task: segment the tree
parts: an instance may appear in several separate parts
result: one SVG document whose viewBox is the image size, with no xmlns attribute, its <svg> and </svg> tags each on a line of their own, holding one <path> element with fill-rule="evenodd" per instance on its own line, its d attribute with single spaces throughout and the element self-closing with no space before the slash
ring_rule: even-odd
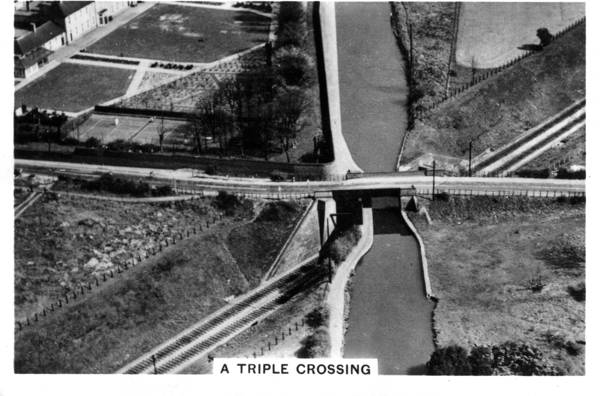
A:
<svg viewBox="0 0 600 396">
<path fill-rule="evenodd" d="M 275 114 L 274 124 L 275 134 L 280 143 L 282 148 L 285 152 L 287 161 L 290 162 L 289 150 L 295 141 L 297 135 L 307 123 L 305 112 L 309 108 L 311 103 L 310 98 L 303 89 L 296 87 L 280 88 L 274 102 L 274 116 Z"/>
<path fill-rule="evenodd" d="M 276 42 L 275 44 L 276 48 L 279 48 L 287 46 L 297 46 L 301 47 L 305 45 L 307 36 L 308 35 L 306 23 L 306 12 L 302 2 L 281 2 L 277 18 Z"/>
<path fill-rule="evenodd" d="M 311 57 L 299 48 L 295 47 L 287 47 L 277 51 L 275 55 L 275 69 L 277 74 L 285 85 L 299 86 L 304 87 L 312 85 L 315 81 L 315 66 Z"/>
<path fill-rule="evenodd" d="M 540 40 L 540 44 L 543 48 L 552 42 L 553 36 L 546 27 L 537 29 L 537 33 L 536 34 L 537 36 Z"/>
</svg>

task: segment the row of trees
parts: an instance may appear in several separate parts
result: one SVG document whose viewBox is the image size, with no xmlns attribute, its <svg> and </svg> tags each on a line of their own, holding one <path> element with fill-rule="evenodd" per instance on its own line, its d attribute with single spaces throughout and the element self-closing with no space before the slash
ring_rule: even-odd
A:
<svg viewBox="0 0 600 396">
<path fill-rule="evenodd" d="M 204 151 L 217 144 L 220 154 L 233 147 L 243 156 L 249 151 L 259 152 L 267 159 L 270 152 L 280 148 L 286 155 L 287 161 L 290 162 L 290 150 L 294 146 L 297 136 L 307 124 L 313 108 L 312 88 L 316 82 L 315 64 L 311 56 L 305 52 L 307 34 L 307 24 L 306 11 L 302 3 L 294 2 L 281 3 L 277 15 L 277 38 L 274 45 L 275 51 L 271 51 L 271 43 L 267 45 L 266 55 L 268 59 L 265 68 L 255 73 L 240 73 L 220 83 L 218 89 L 196 105 L 196 111 L 190 115 L 190 137 L 197 152 Z"/>
</svg>

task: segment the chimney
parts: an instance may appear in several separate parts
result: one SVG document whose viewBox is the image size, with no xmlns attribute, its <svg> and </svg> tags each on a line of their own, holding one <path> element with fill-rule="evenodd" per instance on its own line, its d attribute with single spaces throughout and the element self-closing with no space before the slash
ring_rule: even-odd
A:
<svg viewBox="0 0 600 396">
<path fill-rule="evenodd" d="M 33 29 L 34 34 L 36 31 L 36 23 L 34 22 L 32 22 L 30 23 Z"/>
</svg>

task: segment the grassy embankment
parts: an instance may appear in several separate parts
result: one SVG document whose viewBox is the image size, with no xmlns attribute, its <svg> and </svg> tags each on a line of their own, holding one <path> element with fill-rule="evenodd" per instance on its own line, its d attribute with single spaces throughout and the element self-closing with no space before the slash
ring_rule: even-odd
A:
<svg viewBox="0 0 600 396">
<path fill-rule="evenodd" d="M 437 347 L 443 347 L 455 344 L 465 347 L 477 345 L 496 345 L 506 341 L 521 341 L 538 348 L 550 363 L 569 374 L 584 374 L 584 354 L 581 345 L 585 343 L 585 246 L 584 240 L 585 205 L 546 199 L 504 198 L 479 197 L 467 199 L 451 198 L 449 202 L 435 201 L 429 205 L 429 212 L 433 220 L 433 225 L 427 225 L 423 218 L 411 214 L 425 243 L 433 292 L 440 299 L 433 316 Z"/>
<path fill-rule="evenodd" d="M 249 220 L 253 214 L 245 202 L 237 204 L 240 210 L 228 211 L 233 216 L 229 221 L 165 249 L 163 253 L 124 273 L 118 281 L 106 285 L 82 301 L 72 304 L 39 323 L 16 334 L 15 349 L 15 371 L 22 373 L 105 373 L 113 372 L 139 355 L 178 333 L 225 304 L 224 298 L 246 292 L 257 285 L 302 211 L 302 205 L 295 202 L 266 203 L 255 220 Z"/>
<path fill-rule="evenodd" d="M 582 24 L 552 43 L 542 51 L 527 58 L 508 69 L 446 102 L 431 112 L 422 121 L 416 121 L 407 141 L 402 163 L 407 163 L 422 154 L 430 152 L 466 158 L 470 141 L 477 138 L 473 146 L 474 156 L 488 148 L 496 148 L 510 141 L 523 132 L 562 110 L 575 101 L 585 96 L 585 24 Z M 578 145 L 577 152 L 585 152 Z M 577 145 L 582 144 L 579 138 Z"/>
</svg>

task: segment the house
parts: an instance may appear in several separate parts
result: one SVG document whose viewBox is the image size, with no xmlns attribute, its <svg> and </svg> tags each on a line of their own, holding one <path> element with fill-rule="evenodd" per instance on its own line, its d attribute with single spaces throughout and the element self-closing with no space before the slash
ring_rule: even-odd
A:
<svg viewBox="0 0 600 396">
<path fill-rule="evenodd" d="M 38 71 L 40 67 L 47 63 L 50 54 L 59 48 L 70 43 L 96 28 L 111 21 L 115 15 L 135 2 L 107 1 L 39 1 L 15 2 L 15 16 L 14 23 L 15 29 L 14 56 L 15 66 L 14 75 L 18 78 L 26 78 Z"/>
<path fill-rule="evenodd" d="M 39 6 L 41 14 L 61 26 L 65 30 L 67 44 L 77 39 L 98 26 L 98 21 L 95 2 L 91 1 L 57 1 L 52 2 L 45 2 Z"/>
<path fill-rule="evenodd" d="M 66 39 L 64 31 L 61 26 L 52 21 L 47 21 L 38 27 L 32 22 L 33 31 L 27 34 L 22 34 L 15 38 L 14 45 L 15 77 L 21 78 L 25 78 L 36 72 L 42 66 L 48 62 L 48 57 L 52 52 L 66 43 Z"/>
</svg>

